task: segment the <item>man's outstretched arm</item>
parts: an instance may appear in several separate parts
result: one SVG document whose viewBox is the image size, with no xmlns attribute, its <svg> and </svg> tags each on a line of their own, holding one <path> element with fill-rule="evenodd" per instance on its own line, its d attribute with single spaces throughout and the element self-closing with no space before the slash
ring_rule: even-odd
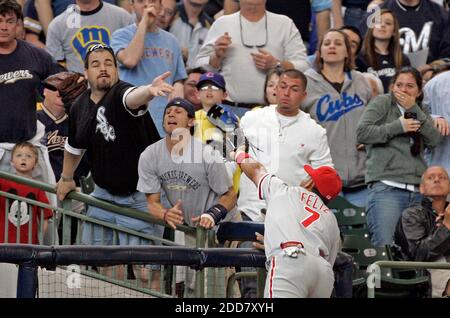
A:
<svg viewBox="0 0 450 318">
<path fill-rule="evenodd" d="M 259 162 L 246 152 L 242 150 L 238 150 L 234 155 L 234 159 L 241 169 L 250 180 L 252 180 L 255 185 L 258 186 L 260 180 L 267 172 L 266 168 Z"/>
</svg>

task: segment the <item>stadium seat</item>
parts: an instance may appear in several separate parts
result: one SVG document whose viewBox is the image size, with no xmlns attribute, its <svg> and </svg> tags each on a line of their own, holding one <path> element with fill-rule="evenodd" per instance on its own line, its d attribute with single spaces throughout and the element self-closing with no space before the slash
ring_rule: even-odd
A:
<svg viewBox="0 0 450 318">
<path fill-rule="evenodd" d="M 369 237 L 363 237 L 356 235 L 345 235 L 342 250 L 347 253 L 353 256 L 356 269 L 353 282 L 354 290 L 353 295 L 356 297 L 367 297 L 367 290 L 366 281 L 368 274 L 366 271 L 368 266 L 380 260 L 391 260 L 390 246 L 382 247 L 372 247 Z M 408 279 L 402 278 L 398 278 L 395 272 L 387 268 L 383 268 L 380 273 L 380 288 L 375 288 L 375 296 L 385 298 L 424 297 L 428 294 L 429 286 L 429 277 L 414 275 L 414 277 Z"/>
<path fill-rule="evenodd" d="M 335 199 L 329 202 L 328 206 L 334 213 L 337 219 L 340 228 L 343 235 L 354 235 L 363 236 L 368 235 L 365 208 L 356 206 L 347 201 L 344 197 L 340 196 Z"/>
</svg>

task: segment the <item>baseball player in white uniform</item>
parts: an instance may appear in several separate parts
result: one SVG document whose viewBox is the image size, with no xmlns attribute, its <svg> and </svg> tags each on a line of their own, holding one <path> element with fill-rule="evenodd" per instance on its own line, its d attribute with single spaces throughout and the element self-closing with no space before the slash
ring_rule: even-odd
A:
<svg viewBox="0 0 450 318">
<path fill-rule="evenodd" d="M 341 243 L 337 221 L 332 211 L 327 208 L 326 203 L 338 195 L 342 187 L 342 182 L 336 171 L 332 167 L 324 166 L 314 169 L 308 165 L 304 165 L 305 171 L 312 177 L 307 189 L 300 186 L 289 186 L 276 176 L 268 173 L 263 165 L 243 151 L 237 151 L 234 158 L 244 173 L 257 185 L 259 197 L 267 201 L 267 209 L 265 221 L 265 235 L 264 239 L 265 251 L 268 262 L 268 275 L 266 280 L 265 293 L 265 298 L 274 298 L 297 297 L 305 298 L 330 297 L 332 292 L 334 282 L 333 265 Z"/>
</svg>

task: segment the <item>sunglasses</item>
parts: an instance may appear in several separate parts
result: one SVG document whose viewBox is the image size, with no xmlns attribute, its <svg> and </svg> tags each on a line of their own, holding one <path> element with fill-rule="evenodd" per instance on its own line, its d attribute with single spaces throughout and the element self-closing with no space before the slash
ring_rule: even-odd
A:
<svg viewBox="0 0 450 318">
<path fill-rule="evenodd" d="M 85 67 L 87 70 L 87 66 L 89 55 L 98 50 L 105 50 L 109 52 L 112 56 L 114 61 L 114 63 L 117 67 L 117 64 L 115 56 L 113 49 L 109 46 L 104 44 L 99 43 L 89 46 L 86 52 L 84 59 L 85 63 Z"/>
<path fill-rule="evenodd" d="M 93 52 L 97 50 L 106 50 L 110 51 L 114 55 L 113 49 L 111 47 L 104 44 L 100 44 L 94 44 L 88 47 L 90 48 L 87 49 L 87 53 L 89 53 Z"/>
<path fill-rule="evenodd" d="M 199 91 L 208 91 L 206 90 L 218 91 L 222 89 L 214 85 L 208 84 L 210 85 L 207 85 L 200 87 Z"/>
<path fill-rule="evenodd" d="M 265 41 L 264 43 L 256 44 L 252 44 L 246 43 L 244 39 L 243 33 L 242 20 L 241 15 L 239 12 L 239 16 L 240 34 L 241 42 L 244 47 L 249 48 L 262 48 L 266 46 L 268 41 L 268 31 L 267 18 L 267 14 L 265 14 Z"/>
</svg>

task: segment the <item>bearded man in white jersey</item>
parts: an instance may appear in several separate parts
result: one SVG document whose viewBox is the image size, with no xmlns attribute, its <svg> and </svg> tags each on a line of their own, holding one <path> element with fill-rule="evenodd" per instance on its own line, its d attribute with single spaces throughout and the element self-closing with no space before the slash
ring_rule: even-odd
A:
<svg viewBox="0 0 450 318">
<path fill-rule="evenodd" d="M 342 181 L 334 168 L 324 166 L 314 169 L 306 164 L 304 168 L 311 178 L 307 188 L 300 186 L 289 186 L 276 176 L 267 172 L 264 166 L 245 152 L 239 149 L 234 155 L 235 160 L 249 179 L 253 181 L 258 188 L 259 198 L 266 200 L 267 206 L 264 241 L 266 257 L 269 261 L 264 297 L 269 298 L 297 297 L 306 298 L 331 297 L 334 281 L 333 266 L 337 253 L 340 248 L 340 238 L 338 225 L 334 213 L 325 205 L 338 195 L 342 187 Z"/>
</svg>

